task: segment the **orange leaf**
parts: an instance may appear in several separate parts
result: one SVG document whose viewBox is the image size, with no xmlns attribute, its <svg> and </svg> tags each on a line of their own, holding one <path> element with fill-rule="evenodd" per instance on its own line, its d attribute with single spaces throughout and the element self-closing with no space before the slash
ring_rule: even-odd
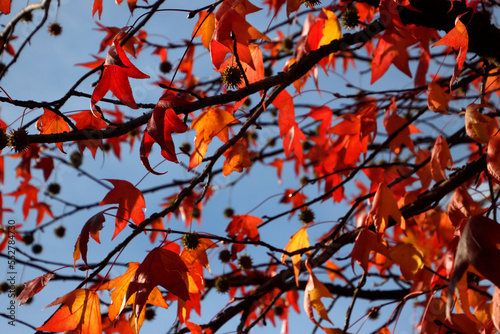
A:
<svg viewBox="0 0 500 334">
<path fill-rule="evenodd" d="M 218 247 L 216 243 L 211 240 L 207 238 L 200 238 L 198 246 L 193 250 L 191 250 L 184 248 L 181 254 L 181 257 L 185 263 L 189 264 L 198 263 L 204 267 L 210 272 L 211 272 L 207 255 L 205 250 Z"/>
<path fill-rule="evenodd" d="M 75 265 L 77 260 L 81 257 L 85 264 L 88 265 L 87 260 L 87 256 L 89 237 L 90 236 L 98 243 L 100 243 L 99 235 L 99 231 L 103 229 L 103 224 L 105 221 L 104 212 L 108 210 L 104 210 L 91 217 L 84 225 L 75 245 L 75 250 L 73 254 L 74 264 Z"/>
<path fill-rule="evenodd" d="M 432 111 L 444 114 L 448 114 L 448 105 L 449 101 L 453 98 L 450 94 L 446 93 L 442 87 L 438 83 L 433 82 L 428 85 L 428 108 Z"/>
<path fill-rule="evenodd" d="M 25 304 L 28 299 L 32 297 L 39 292 L 46 286 L 48 282 L 54 275 L 53 273 L 47 273 L 28 282 L 24 283 L 24 288 L 17 298 L 14 300 L 16 301 L 20 300 L 19 306 Z"/>
<path fill-rule="evenodd" d="M 500 289 L 496 286 L 493 296 L 492 300 L 492 304 L 491 315 L 492 321 L 497 331 L 500 331 Z"/>
<path fill-rule="evenodd" d="M 310 247 L 307 231 L 307 226 L 304 226 L 290 238 L 290 240 L 284 250 L 288 252 L 293 252 L 297 250 Z M 294 269 L 295 278 L 297 286 L 299 285 L 299 278 L 302 254 L 296 254 L 291 257 Z M 283 254 L 281 260 L 282 263 L 284 264 L 289 255 Z M 306 255 L 310 255 L 310 251 L 306 251 Z"/>
<path fill-rule="evenodd" d="M 226 158 L 223 165 L 223 175 L 227 176 L 234 171 L 241 173 L 243 170 L 243 168 L 247 168 L 252 166 L 252 162 L 250 159 L 250 154 L 246 145 L 240 142 L 238 142 L 231 147 L 223 154 Z"/>
<path fill-rule="evenodd" d="M 354 246 L 350 255 L 351 259 L 351 265 L 353 269 L 355 260 L 362 268 L 366 273 L 369 268 L 369 256 L 372 251 L 379 253 L 387 257 L 389 255 L 389 251 L 385 243 L 372 231 L 367 228 L 362 228 L 356 239 Z"/>
<path fill-rule="evenodd" d="M 477 110 L 483 108 L 488 108 L 494 110 L 491 106 L 482 104 L 470 104 L 466 109 L 465 116 L 465 120 L 466 132 L 469 137 L 477 142 L 483 144 L 487 144 L 495 128 L 495 124 L 493 120 L 488 116 L 482 114 L 482 113 Z"/>
<path fill-rule="evenodd" d="M 399 154 L 403 145 L 407 147 L 415 155 L 414 147 L 414 143 L 410 136 L 411 134 L 420 133 L 421 131 L 416 127 L 412 124 L 408 124 L 394 139 L 392 139 L 389 144 L 391 149 L 395 154 Z M 384 120 L 384 125 L 387 131 L 388 135 L 391 135 L 405 125 L 408 121 L 408 120 L 396 114 L 396 105 L 394 100 L 390 107 L 386 113 Z"/>
<path fill-rule="evenodd" d="M 191 125 L 191 129 L 195 129 L 197 133 L 197 136 L 203 135 L 204 141 L 210 142 L 212 138 L 216 136 L 223 142 L 227 142 L 228 138 L 228 125 L 240 123 L 237 119 L 235 119 L 233 115 L 227 111 L 223 109 L 211 107 L 207 111 L 203 111 L 196 119 L 194 119 Z"/>
<path fill-rule="evenodd" d="M 401 214 L 395 197 L 392 191 L 387 186 L 385 183 L 380 183 L 374 198 L 373 206 L 368 214 L 367 221 L 369 224 L 374 223 L 377 233 L 383 233 L 388 226 L 390 216 L 404 230 L 406 225 L 405 220 Z"/>
<path fill-rule="evenodd" d="M 423 259 L 423 255 L 413 244 L 407 243 L 401 243 L 396 246 L 390 249 L 389 253 L 389 257 L 395 262 L 399 264 L 401 272 L 403 276 L 406 280 L 412 280 L 419 269 L 420 270 L 424 265 Z"/>
<path fill-rule="evenodd" d="M 144 79 L 149 78 L 149 76 L 143 73 L 132 64 L 125 54 L 119 42 L 115 40 L 109 50 L 104 64 L 104 68 L 99 82 L 95 88 L 91 98 L 91 105 L 93 110 L 95 104 L 101 100 L 105 96 L 108 91 L 110 91 L 124 104 L 133 109 L 137 109 L 137 106 L 133 97 L 129 81 L 129 78 Z"/>
<path fill-rule="evenodd" d="M 439 135 L 436 140 L 432 152 L 430 169 L 431 167 L 431 174 L 434 181 L 439 182 L 445 180 L 446 176 L 444 172 L 447 167 L 453 166 L 452 157 L 446 139 L 441 135 Z"/>
<path fill-rule="evenodd" d="M 62 304 L 62 305 L 43 326 L 36 329 L 42 331 L 62 332 L 75 330 L 82 334 L 102 334 L 100 305 L 99 298 L 95 291 L 84 289 L 77 289 L 57 299 L 46 307 Z"/>
<path fill-rule="evenodd" d="M 79 130 L 88 129 L 100 130 L 106 128 L 107 128 L 107 123 L 102 120 L 89 110 L 86 110 L 70 116 L 76 122 L 76 126 Z M 91 152 L 94 158 L 98 147 L 102 147 L 102 139 L 89 139 L 78 141 L 78 146 L 82 154 L 83 150 L 87 147 Z"/>
<path fill-rule="evenodd" d="M 444 45 L 449 46 L 455 49 L 458 49 L 458 53 L 456 59 L 455 69 L 450 82 L 450 87 L 454 82 L 458 80 L 458 76 L 463 66 L 466 56 L 468 47 L 469 39 L 466 27 L 460 20 L 460 18 L 463 14 L 457 17 L 455 21 L 455 27 L 451 30 L 441 39 L 435 43 L 432 47 L 440 45 Z"/>
<path fill-rule="evenodd" d="M 118 204 L 119 206 L 116 214 L 115 225 L 115 231 L 112 238 L 116 237 L 125 227 L 130 219 L 138 225 L 143 221 L 145 217 L 143 209 L 146 209 L 145 201 L 142 192 L 134 186 L 129 181 L 120 180 L 106 179 L 106 181 L 112 183 L 114 187 L 105 197 L 100 203 L 100 205 L 111 204 Z"/>
<path fill-rule="evenodd" d="M 224 144 L 229 139 L 228 130 L 228 125 L 240 123 L 230 112 L 223 109 L 211 107 L 207 111 L 203 111 L 196 119 L 194 119 L 191 125 L 191 129 L 195 129 L 197 134 L 195 140 L 195 148 L 192 153 L 189 168 L 189 170 L 199 165 L 204 157 L 208 145 L 211 141 L 213 137 L 217 136 Z"/>
<path fill-rule="evenodd" d="M 136 329 L 138 324 L 138 318 L 144 307 L 152 291 L 158 284 L 179 298 L 186 301 L 190 299 L 186 282 L 183 277 L 188 271 L 188 269 L 178 254 L 166 249 L 157 247 L 150 252 L 139 266 L 132 279 L 129 285 L 126 293 L 125 300 L 128 300 L 132 295 L 136 294 L 133 309 L 136 321 Z"/>
<path fill-rule="evenodd" d="M 322 319 L 331 323 L 332 323 L 328 316 L 327 311 L 324 305 L 321 300 L 322 297 L 334 299 L 329 290 L 317 279 L 312 270 L 312 268 L 307 259 L 305 263 L 307 269 L 309 272 L 309 279 L 304 292 L 304 306 L 306 313 L 313 323 L 319 327 L 323 329 L 315 319 L 313 313 L 312 308 L 314 308 L 320 317 Z"/>
<path fill-rule="evenodd" d="M 454 227 L 456 228 L 460 227 L 461 224 L 464 219 L 469 219 L 471 216 L 480 214 L 484 212 L 479 203 L 475 202 L 472 197 L 464 186 L 459 186 L 455 191 L 452 197 L 448 206 L 448 215 Z"/>
<path fill-rule="evenodd" d="M 196 33 L 194 36 L 195 37 L 201 36 L 201 40 L 203 45 L 209 50 L 211 40 L 214 32 L 215 26 L 215 15 L 206 11 L 200 11 L 199 14 L 199 19 L 194 28 L 193 34 Z"/>
<path fill-rule="evenodd" d="M 130 283 L 140 265 L 138 262 L 131 262 L 126 272 L 122 275 L 117 277 L 101 286 L 98 290 L 107 290 L 111 291 L 111 297 L 112 303 L 108 308 L 108 317 L 112 322 L 126 306 L 134 303 L 135 299 L 135 295 L 133 295 L 125 301 L 125 297 Z M 168 304 L 165 301 L 160 290 L 156 286 L 150 294 L 146 303 L 166 308 L 168 308 Z M 144 319 L 143 318 L 142 314 L 145 310 L 145 308 L 139 317 L 137 327 L 137 331 L 141 326 Z M 135 318 L 131 325 L 135 326 Z"/>
<path fill-rule="evenodd" d="M 58 115 L 54 112 L 48 109 L 44 108 L 44 113 L 38 120 L 36 126 L 38 130 L 39 130 L 41 134 L 50 134 L 61 133 L 70 131 L 70 127 L 62 117 Z M 61 151 L 61 152 L 65 153 L 62 147 L 63 143 L 61 142 L 55 144 Z"/>
</svg>

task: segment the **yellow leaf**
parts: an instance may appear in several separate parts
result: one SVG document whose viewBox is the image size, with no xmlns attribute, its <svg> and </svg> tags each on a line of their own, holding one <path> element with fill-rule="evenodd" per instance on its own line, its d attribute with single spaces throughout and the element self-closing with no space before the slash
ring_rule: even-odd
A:
<svg viewBox="0 0 500 334">
<path fill-rule="evenodd" d="M 290 240 L 284 250 L 288 252 L 293 252 L 297 250 L 310 247 L 307 231 L 307 226 L 304 226 L 290 238 Z M 297 286 L 299 285 L 298 277 L 299 277 L 301 261 L 301 254 L 296 254 L 291 256 L 292 261 L 294 269 L 295 278 Z M 281 260 L 283 264 L 284 264 L 289 255 L 283 254 Z M 310 251 L 306 251 L 306 255 L 310 255 Z"/>
<path fill-rule="evenodd" d="M 323 35 L 318 45 L 318 48 L 324 45 L 328 44 L 332 41 L 341 38 L 342 34 L 340 24 L 336 15 L 333 11 L 330 11 L 323 8 L 323 13 L 328 17 L 324 24 L 323 31 Z"/>
<path fill-rule="evenodd" d="M 334 299 L 329 290 L 317 279 L 312 270 L 312 267 L 306 259 L 306 267 L 309 272 L 309 279 L 307 285 L 305 289 L 304 298 L 304 306 L 306 313 L 313 323 L 322 328 L 315 319 L 312 310 L 313 307 L 320 317 L 322 319 L 331 323 L 332 323 L 328 316 L 326 309 L 324 305 L 321 300 L 322 297 Z"/>
<path fill-rule="evenodd" d="M 412 280 L 419 269 L 420 270 L 424 265 L 423 259 L 423 255 L 413 244 L 407 243 L 400 243 L 395 247 L 390 250 L 390 258 L 395 262 L 399 264 L 401 272 L 405 279 Z"/>
</svg>

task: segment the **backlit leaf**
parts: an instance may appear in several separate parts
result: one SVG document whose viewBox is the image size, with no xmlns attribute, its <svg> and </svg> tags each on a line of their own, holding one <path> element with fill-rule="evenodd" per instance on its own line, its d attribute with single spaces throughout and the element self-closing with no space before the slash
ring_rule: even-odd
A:
<svg viewBox="0 0 500 334">
<path fill-rule="evenodd" d="M 288 252 L 293 252 L 297 250 L 305 248 L 309 248 L 310 246 L 309 240 L 307 232 L 307 226 L 304 226 L 290 238 L 290 240 L 284 250 Z M 299 278 L 302 254 L 296 254 L 291 256 L 292 261 L 294 270 L 296 285 L 299 286 Z M 281 261 L 284 264 L 289 255 L 282 254 Z M 310 255 L 309 250 L 304 254 Z"/>
<path fill-rule="evenodd" d="M 36 328 L 40 331 L 50 331 L 55 332 L 76 331 L 81 334 L 102 334 L 100 304 L 99 297 L 95 291 L 84 289 L 77 289 L 57 299 L 46 307 L 56 306 L 54 305 L 62 304 L 60 308 L 55 312 L 43 326 Z"/>
</svg>

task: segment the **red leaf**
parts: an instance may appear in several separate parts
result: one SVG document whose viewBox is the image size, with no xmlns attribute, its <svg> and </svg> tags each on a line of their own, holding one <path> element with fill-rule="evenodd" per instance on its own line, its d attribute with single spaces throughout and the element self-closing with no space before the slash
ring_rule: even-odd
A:
<svg viewBox="0 0 500 334">
<path fill-rule="evenodd" d="M 258 226 L 263 220 L 255 216 L 247 215 L 235 215 L 227 226 L 226 231 L 229 235 L 229 236 L 239 238 L 239 240 L 245 240 L 247 239 L 251 241 L 259 241 L 260 237 L 258 229 Z"/>
<path fill-rule="evenodd" d="M 239 6 L 231 1 L 225 0 L 216 13 L 216 23 L 215 28 L 210 46 L 210 52 L 213 64 L 218 70 L 229 52 L 234 53 L 233 46 L 234 42 L 232 36 L 233 35 L 237 42 L 237 50 L 239 58 L 242 62 L 247 64 L 253 69 L 255 69 L 249 47 L 249 41 L 252 39 L 269 39 L 246 21 L 245 15 L 260 9 L 252 5 L 247 1 L 242 2 Z"/>
<path fill-rule="evenodd" d="M 11 0 L 0 0 L 0 10 L 3 14 L 8 15 L 10 13 L 11 7 Z"/>
<path fill-rule="evenodd" d="M 40 202 L 38 202 L 31 207 L 32 209 L 36 209 L 37 211 L 36 225 L 38 226 L 42 221 L 45 215 L 46 214 L 47 214 L 51 217 L 54 218 L 54 217 L 50 209 L 50 207 L 48 204 Z"/>
<path fill-rule="evenodd" d="M 279 110 L 278 123 L 280 130 L 280 137 L 283 138 L 296 123 L 295 118 L 295 114 L 293 100 L 290 94 L 285 90 L 281 91 L 273 101 L 273 105 Z"/>
<path fill-rule="evenodd" d="M 98 243 L 100 243 L 99 235 L 99 231 L 103 229 L 103 224 L 105 221 L 104 212 L 108 210 L 104 210 L 91 217 L 84 225 L 79 236 L 75 245 L 75 250 L 73 254 L 74 264 L 75 265 L 77 260 L 81 257 L 85 264 L 88 265 L 87 260 L 87 256 L 89 236 L 90 236 Z"/>
<path fill-rule="evenodd" d="M 139 266 L 127 289 L 125 300 L 127 300 L 135 293 L 137 293 L 133 307 L 133 311 L 135 315 L 137 324 L 137 319 L 145 305 L 151 292 L 157 285 L 161 286 L 179 298 L 185 301 L 190 299 L 187 285 L 182 276 L 187 273 L 188 269 L 178 254 L 166 249 L 160 248 L 155 248 L 150 252 Z"/>
<path fill-rule="evenodd" d="M 164 158 L 177 164 L 178 162 L 175 152 L 175 148 L 171 133 L 183 133 L 187 131 L 187 125 L 183 123 L 172 107 L 180 105 L 184 105 L 188 103 L 187 101 L 169 93 L 165 93 L 158 102 L 148 123 L 141 143 L 140 152 L 141 161 L 148 171 L 156 175 L 160 175 L 165 173 L 159 173 L 153 170 L 149 163 L 148 157 L 152 147 L 155 142 L 159 144 L 161 148 L 161 153 Z"/>
<path fill-rule="evenodd" d="M 402 72 L 411 77 L 411 72 L 409 66 L 409 55 L 406 48 L 409 46 L 408 42 L 400 36 L 396 34 L 389 34 L 385 33 L 380 39 L 374 52 L 372 63 L 372 72 L 371 85 L 386 73 L 392 63 Z"/>
<path fill-rule="evenodd" d="M 451 30 L 441 39 L 435 43 L 432 47 L 440 45 L 444 45 L 449 46 L 453 48 L 458 49 L 458 53 L 456 59 L 455 69 L 450 82 L 450 87 L 454 82 L 458 80 L 458 76 L 463 66 L 466 56 L 468 47 L 469 39 L 466 27 L 460 20 L 460 17 L 464 15 L 464 14 L 457 16 L 455 23 L 455 27 Z"/>
<path fill-rule="evenodd" d="M 100 205 L 111 204 L 118 204 L 119 206 L 116 214 L 114 238 L 124 229 L 130 218 L 137 225 L 141 223 L 145 218 L 143 209 L 146 209 L 145 201 L 142 192 L 134 186 L 129 181 L 120 180 L 106 179 L 106 181 L 112 183 L 114 187 L 105 197 L 100 203 Z"/>
<path fill-rule="evenodd" d="M 29 180 L 23 181 L 17 190 L 6 195 L 9 196 L 14 196 L 16 202 L 19 196 L 26 196 L 24 200 L 22 208 L 24 220 L 28 217 L 30 208 L 38 202 L 38 197 L 37 197 L 39 189 L 29 184 Z"/>
<path fill-rule="evenodd" d="M 19 306 L 25 304 L 28 299 L 32 297 L 39 292 L 46 286 L 48 282 L 54 275 L 53 273 L 47 273 L 28 282 L 24 283 L 24 289 L 15 300 L 16 301 L 20 300 Z"/>
<path fill-rule="evenodd" d="M 33 167 L 38 169 L 42 169 L 45 181 L 47 181 L 51 174 L 54 168 L 54 164 L 53 159 L 52 157 L 42 157 L 37 160 L 37 164 Z"/>
<path fill-rule="evenodd" d="M 101 78 L 98 84 L 95 88 L 91 98 L 91 105 L 92 107 L 105 96 L 108 91 L 110 91 L 123 103 L 133 109 L 137 109 L 137 106 L 133 97 L 129 81 L 129 78 L 145 79 L 150 77 L 138 70 L 128 59 L 119 43 L 115 40 L 113 44 L 109 49 L 108 54 L 104 63 L 104 67 Z"/>
<path fill-rule="evenodd" d="M 41 134 L 50 134 L 68 132 L 70 131 L 70 127 L 63 118 L 52 111 L 44 108 L 44 113 L 38 120 L 36 125 Z M 60 142 L 55 145 L 64 153 L 65 153 L 62 147 L 63 143 Z"/>
</svg>

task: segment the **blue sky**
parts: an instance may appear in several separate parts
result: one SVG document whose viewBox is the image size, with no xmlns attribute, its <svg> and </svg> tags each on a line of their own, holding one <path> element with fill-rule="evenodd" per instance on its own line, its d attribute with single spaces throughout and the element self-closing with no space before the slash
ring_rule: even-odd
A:
<svg viewBox="0 0 500 334">
<path fill-rule="evenodd" d="M 51 10 L 48 22 L 58 21 L 64 29 L 62 35 L 55 38 L 46 33 L 46 27 L 32 40 L 28 48 L 0 83 L 13 99 L 50 101 L 61 97 L 87 69 L 74 64 L 91 61 L 98 50 L 99 43 L 106 34 L 95 30 L 97 17 L 91 17 L 92 1 L 74 1 L 62 0 L 58 11 Z M 279 204 L 280 195 L 288 188 L 298 189 L 299 181 L 290 165 L 285 167 L 282 184 L 278 182 L 275 168 L 256 164 L 251 169 L 250 178 L 245 178 L 234 187 L 220 190 L 203 210 L 202 226 L 193 225 L 194 231 L 223 235 L 229 220 L 223 217 L 222 211 L 231 205 L 237 214 L 272 215 L 288 210 L 290 205 Z M 35 242 L 43 245 L 42 257 L 47 260 L 71 265 L 74 244 L 84 223 L 103 207 L 96 207 L 67 217 L 36 234 Z M 97 153 L 95 160 L 86 151 L 82 167 L 98 179 L 123 179 L 135 184 L 147 174 L 139 159 L 139 142 L 130 150 L 122 146 L 122 159 L 118 160 L 114 155 Z M 393 68 L 373 86 L 369 86 L 370 73 L 358 74 L 366 69 L 361 66 L 351 73 L 330 74 L 327 78 L 320 70 L 320 86 L 332 91 L 352 94 L 357 90 L 345 87 L 346 81 L 375 91 L 394 88 L 411 88 L 414 82 Z M 49 181 L 60 183 L 62 188 L 61 198 L 84 205 L 101 201 L 109 190 L 59 162 Z M 187 21 L 185 12 L 165 11 L 157 15 L 146 28 L 150 34 L 147 38 L 157 43 L 176 42 L 190 37 L 197 18 Z M 55 311 L 55 307 L 39 311 L 55 299 L 75 288 L 79 281 L 69 280 L 65 282 L 52 282 L 34 298 L 34 304 L 17 309 L 18 319 L 39 327 Z M 149 56 L 153 49 L 144 49 L 139 59 L 130 59 L 140 70 L 151 76 L 151 80 L 132 80 L 131 84 L 137 102 L 155 103 L 163 92 L 152 83 L 158 79 L 159 56 Z M 281 218 L 260 230 L 261 239 L 277 247 L 285 247 L 289 237 L 302 226 L 296 216 Z M 309 229 L 310 239 L 314 240 L 330 229 L 347 208 L 329 200 L 312 207 L 320 224 Z M 127 229 L 112 242 L 114 218 L 108 217 L 100 235 L 101 245 L 91 240 L 89 244 L 89 261 L 93 263 L 100 260 L 124 238 Z M 147 175 L 138 188 L 145 189 L 179 179 L 188 179 L 193 176 L 180 165 L 165 163 L 158 168 L 169 172 L 163 176 Z M 100 23 L 107 26 L 123 27 L 131 24 L 138 16 L 130 18 L 126 3 L 119 6 L 106 0 Z M 144 234 L 134 240 L 119 257 L 118 262 L 141 261 L 153 246 Z M 202 317 L 193 314 L 191 321 L 202 324 L 208 322 L 223 305 L 228 302 L 228 297 L 211 292 L 206 303 L 202 303 Z M 144 323 L 141 333 L 163 333 L 174 320 L 176 304 L 168 310 L 157 310 L 157 321 Z M 218 77 L 212 66 L 206 50 L 198 46 L 194 71 L 196 75 L 206 78 Z M 414 324 L 413 302 L 409 301 L 397 324 L 396 333 L 412 333 Z M 310 332 L 314 327 L 302 311 L 299 317 L 292 312 L 290 318 L 291 333 Z M 3 194 L 14 191 L 19 181 L 15 178 L 14 170 L 17 160 L 6 159 L 5 176 L 6 181 L 2 189 Z M 0 117 L 14 129 L 20 125 L 21 109 L 2 104 Z M 159 210 L 159 206 L 173 191 L 167 190 L 146 195 L 147 216 Z M 350 300 L 345 298 L 339 300 L 330 315 L 335 327 L 343 327 L 345 312 Z M 89 99 L 73 98 L 64 107 L 63 112 L 70 114 L 89 108 Z M 18 263 L 18 283 L 30 280 L 45 273 Z M 165 8 L 186 8 L 193 9 L 209 4 L 209 1 L 167 1 Z M 250 15 L 247 20 L 261 30 L 265 30 L 271 19 L 262 12 Z M 378 321 L 367 320 L 361 331 L 375 330 L 395 307 L 388 306 Z M 4 219 L 14 219 L 28 229 L 33 228 L 35 216 L 33 212 L 25 223 L 19 214 L 4 214 Z M 33 333 L 30 329 L 18 324 L 14 331 L 0 318 L 1 333 Z M 268 261 L 265 251 L 249 246 L 248 252 L 257 264 Z M 372 305 L 358 300 L 352 319 L 353 322 L 361 318 Z M 314 93 L 304 93 L 302 102 L 324 103 L 332 99 L 329 94 L 323 94 L 321 102 Z M 216 176 L 213 185 L 222 186 L 235 180 L 241 175 L 234 173 L 228 177 Z M 99 78 L 94 74 L 79 86 L 77 90 L 92 93 L 91 85 Z M 187 140 L 192 143 L 194 132 L 173 136 L 176 146 Z M 215 251 L 211 262 L 212 272 L 218 276 L 225 269 L 219 264 Z M 53 201 L 52 212 L 57 216 L 72 209 Z M 58 224 L 67 227 L 64 239 L 54 238 L 53 230 Z M 174 64 L 180 59 L 182 50 L 171 50 L 167 56 Z M 4 196 L 4 207 L 20 208 L 22 198 L 15 205 L 11 198 Z M 34 171 L 32 184 L 45 185 L 40 171 Z M 25 123 L 42 114 L 40 110 L 26 111 Z M 174 229 L 184 229 L 184 223 L 173 219 L 165 226 Z M 28 23 L 15 33 L 21 37 L 33 28 L 34 23 Z M 279 332 L 279 327 L 256 328 L 255 332 L 274 333 Z M 152 165 L 162 160 L 156 146 L 151 155 Z M 261 132 L 259 139 L 260 144 L 278 133 Z M 226 333 L 235 330 L 237 318 L 219 332 Z M 124 267 L 113 267 L 109 274 L 114 277 L 124 272 Z M 315 185 L 305 191 L 311 199 L 317 194 Z M 351 250 L 347 247 L 337 254 L 338 258 L 347 257 Z M 122 109 L 131 116 L 139 115 L 146 111 Z M 65 145 L 66 152 L 70 153 L 76 150 L 76 145 Z M 9 303 L 5 295 L 0 295 L 0 306 Z M 65 275 L 73 275 L 71 268 L 58 271 Z M 49 152 L 52 156 L 64 156 L 56 149 Z M 215 139 L 209 150 L 215 149 L 221 142 Z M 5 272 L 5 262 L 0 260 L 0 272 Z M 297 116 L 305 114 L 306 110 L 296 109 Z M 1 16 L 0 23 L 5 24 L 9 17 Z M 13 12 L 20 9 L 20 4 L 14 3 Z M 22 250 L 30 254 L 30 249 L 19 245 Z M 28 260 L 20 252 L 18 260 Z M 41 265 L 53 269 L 61 265 Z M 333 103 L 338 106 L 344 103 L 341 99 Z M 181 161 L 187 165 L 187 157 L 181 157 Z M 37 133 L 33 125 L 28 132 Z M 361 268 L 356 266 L 356 273 L 361 274 Z M 100 107 L 111 108 L 102 102 Z M 452 131 L 453 123 L 446 130 Z M 39 201 L 45 201 L 41 193 Z M 308 279 L 304 273 L 300 279 Z M 358 192 L 354 188 L 347 192 Z M 11 61 L 6 55 L 4 61 Z M 304 16 L 297 21 L 303 22 Z M 109 301 L 104 295 L 102 300 Z"/>
</svg>

